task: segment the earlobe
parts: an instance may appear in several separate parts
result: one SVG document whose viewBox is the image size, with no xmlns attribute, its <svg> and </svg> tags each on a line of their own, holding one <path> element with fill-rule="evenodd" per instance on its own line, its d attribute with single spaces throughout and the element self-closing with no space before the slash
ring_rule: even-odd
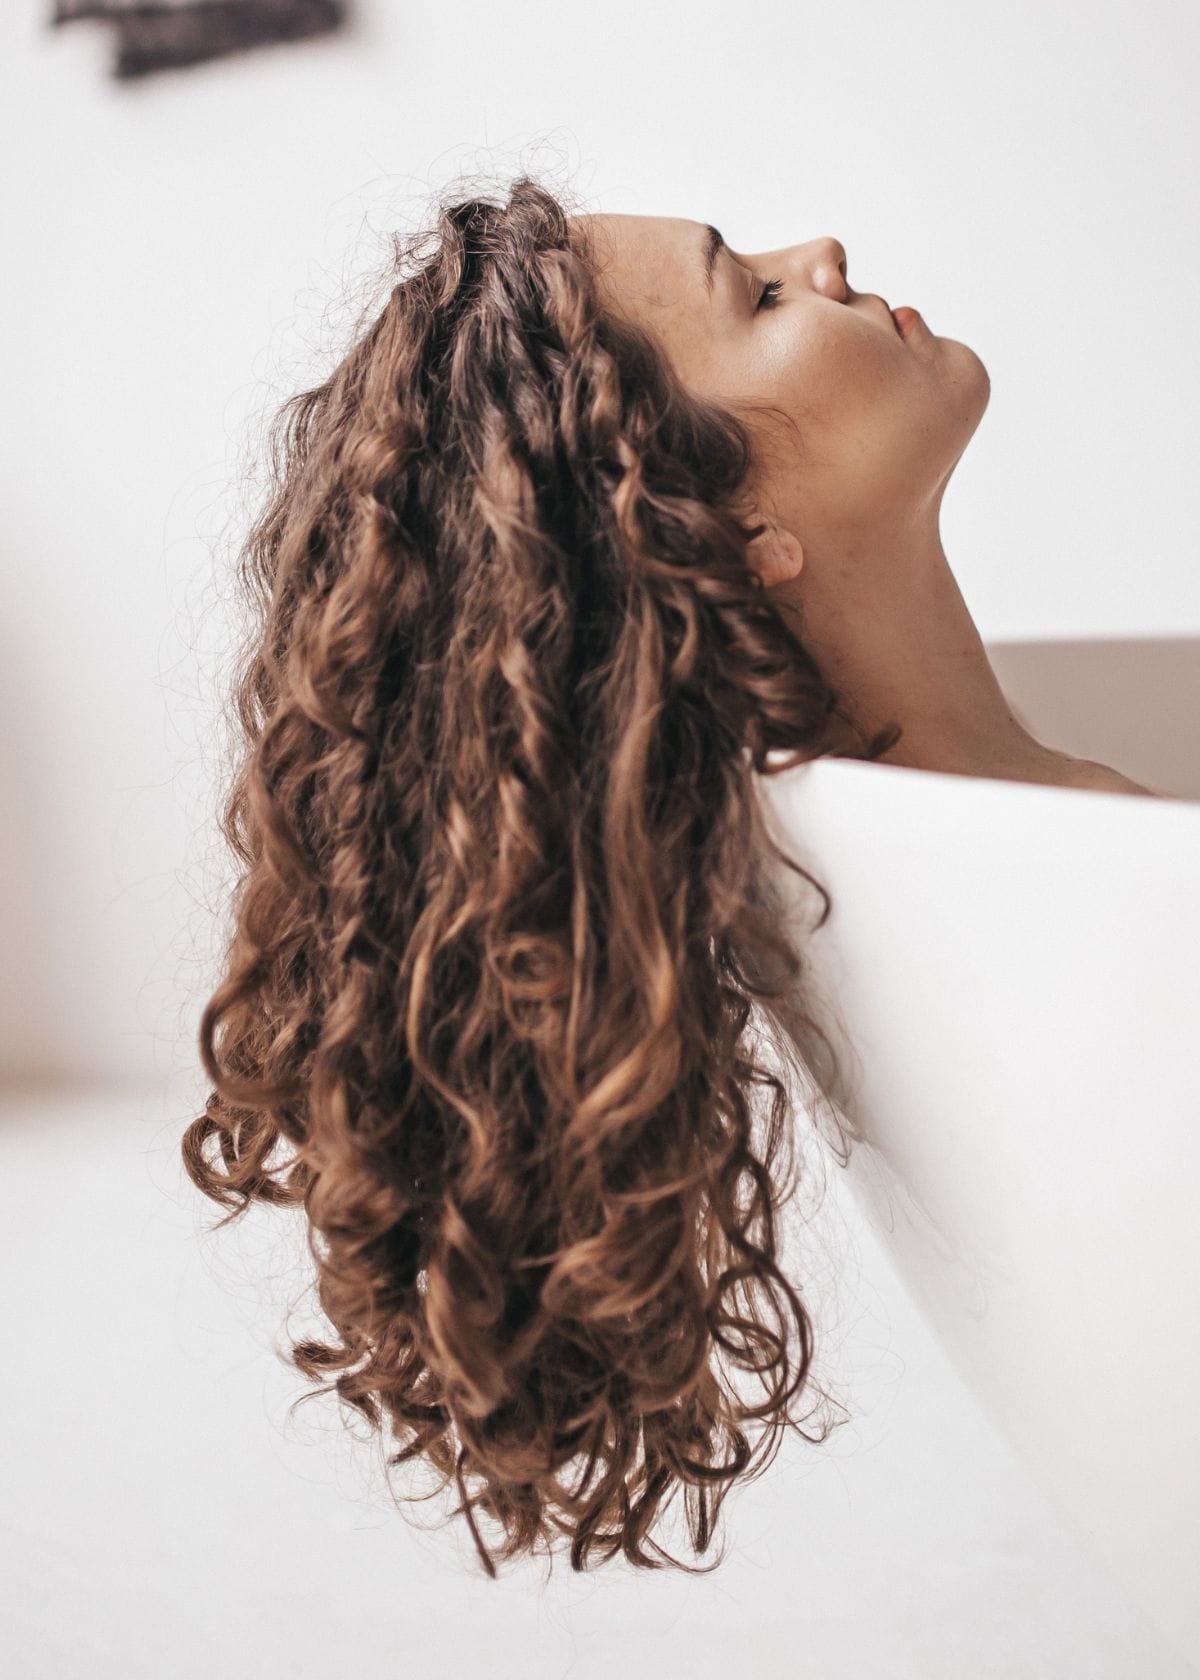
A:
<svg viewBox="0 0 1200 1680">
<path fill-rule="evenodd" d="M 788 529 L 772 520 L 754 521 L 763 525 L 764 529 L 749 545 L 748 558 L 760 575 L 765 587 L 772 587 L 797 576 L 802 569 L 804 561 L 804 551 L 799 539 Z"/>
</svg>

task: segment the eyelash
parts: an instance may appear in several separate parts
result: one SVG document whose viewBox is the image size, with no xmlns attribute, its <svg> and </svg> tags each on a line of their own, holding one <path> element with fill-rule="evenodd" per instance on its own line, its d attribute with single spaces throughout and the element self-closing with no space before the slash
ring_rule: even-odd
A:
<svg viewBox="0 0 1200 1680">
<path fill-rule="evenodd" d="M 773 306 L 784 283 L 782 279 L 774 279 L 766 282 L 756 305 L 756 311 Z"/>
</svg>

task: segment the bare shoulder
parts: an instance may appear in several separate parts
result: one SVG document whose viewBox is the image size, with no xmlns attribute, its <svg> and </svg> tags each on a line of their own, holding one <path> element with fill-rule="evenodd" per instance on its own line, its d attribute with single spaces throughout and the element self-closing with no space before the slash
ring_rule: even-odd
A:
<svg viewBox="0 0 1200 1680">
<path fill-rule="evenodd" d="M 1073 758 L 1064 768 L 1061 785 L 1073 788 L 1122 793 L 1160 799 L 1171 799 L 1177 796 L 1139 784 L 1111 767 L 1098 762 Z"/>
</svg>

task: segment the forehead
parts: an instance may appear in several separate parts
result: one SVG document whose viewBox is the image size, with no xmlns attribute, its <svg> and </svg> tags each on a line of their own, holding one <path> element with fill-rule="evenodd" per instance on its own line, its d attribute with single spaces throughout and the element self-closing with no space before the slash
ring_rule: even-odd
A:
<svg viewBox="0 0 1200 1680">
<path fill-rule="evenodd" d="M 598 282 L 624 304 L 645 307 L 659 313 L 671 313 L 696 302 L 703 285 L 701 274 L 702 223 L 685 218 L 624 214 L 597 214 L 583 218 L 595 252 Z"/>
</svg>

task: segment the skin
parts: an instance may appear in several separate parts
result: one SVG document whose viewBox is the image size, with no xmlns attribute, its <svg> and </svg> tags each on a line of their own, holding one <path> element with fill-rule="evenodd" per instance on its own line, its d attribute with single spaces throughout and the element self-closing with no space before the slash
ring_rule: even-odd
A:
<svg viewBox="0 0 1200 1680">
<path fill-rule="evenodd" d="M 769 252 L 718 251 L 710 294 L 703 276 L 704 224 L 688 219 L 627 215 L 584 216 L 603 304 L 653 333 L 684 385 L 741 413 L 754 437 L 756 465 L 744 514 L 770 528 L 750 549 L 765 582 L 863 726 L 871 730 L 898 720 L 905 736 L 881 761 L 956 774 L 1153 794 L 1112 769 L 1054 750 L 1035 740 L 1012 714 L 946 557 L 940 534 L 940 509 L 948 480 L 988 405 L 991 381 L 980 358 L 964 343 L 936 334 L 919 318 L 901 338 L 882 297 L 849 287 L 845 248 L 828 236 Z M 756 309 L 766 280 L 782 279 L 776 300 Z"/>
</svg>

